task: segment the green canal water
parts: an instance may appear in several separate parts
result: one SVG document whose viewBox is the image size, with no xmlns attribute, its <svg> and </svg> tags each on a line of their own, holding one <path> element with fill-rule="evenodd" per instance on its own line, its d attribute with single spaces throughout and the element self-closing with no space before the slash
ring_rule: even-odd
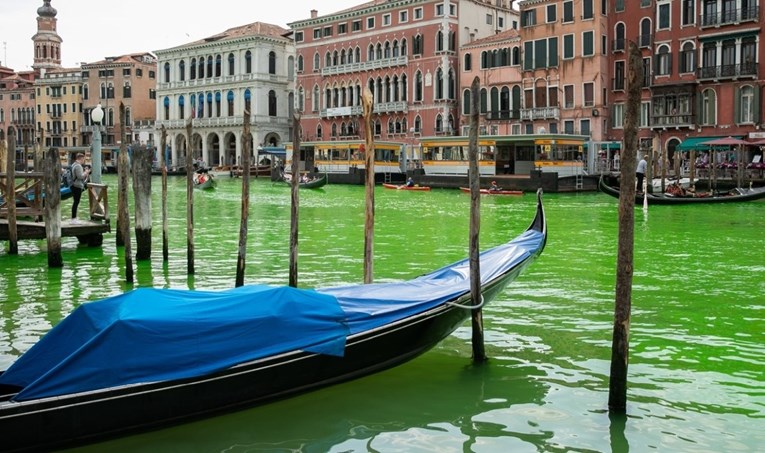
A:
<svg viewBox="0 0 765 453">
<path fill-rule="evenodd" d="M 243 451 L 308 452 L 648 452 L 762 452 L 765 434 L 765 203 L 709 206 L 658 206 L 636 211 L 635 261 L 627 417 L 609 417 L 607 406 L 617 238 L 617 201 L 602 194 L 545 194 L 550 239 L 543 255 L 484 311 L 488 365 L 472 366 L 469 323 L 425 355 L 403 366 L 362 379 L 252 409 L 78 449 L 90 452 L 181 451 L 186 452 Z M 123 250 L 115 248 L 113 235 L 107 235 L 103 248 L 86 248 L 70 238 L 64 240 L 64 269 L 47 270 L 44 242 L 21 241 L 19 256 L 8 256 L 6 244 L 0 250 L 0 368 L 4 368 L 79 304 L 125 291 Z M 231 288 L 235 280 L 242 181 L 221 178 L 217 190 L 195 194 L 196 276 L 186 276 L 185 178 L 169 179 L 170 262 L 161 262 L 160 179 L 154 178 L 154 252 L 151 261 L 136 263 L 136 286 L 211 289 Z M 408 279 L 461 258 L 467 255 L 469 196 L 454 190 L 433 190 L 427 194 L 376 189 L 375 281 Z M 362 281 L 364 187 L 329 185 L 318 191 L 301 191 L 299 283 L 306 288 Z M 287 284 L 290 189 L 253 179 L 246 278 L 247 283 Z M 482 198 L 481 246 L 485 248 L 502 242 L 524 230 L 533 216 L 535 196 L 527 196 Z M 104 181 L 116 189 L 114 177 Z"/>
</svg>

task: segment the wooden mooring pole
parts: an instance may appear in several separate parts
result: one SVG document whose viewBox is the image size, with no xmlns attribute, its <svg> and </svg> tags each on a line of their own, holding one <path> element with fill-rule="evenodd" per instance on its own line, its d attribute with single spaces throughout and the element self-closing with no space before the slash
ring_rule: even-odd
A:
<svg viewBox="0 0 765 453">
<path fill-rule="evenodd" d="M 251 115 L 249 109 L 245 109 L 243 119 L 244 123 L 242 137 L 242 154 L 241 158 L 242 166 L 248 171 L 243 171 L 242 176 L 242 188 L 241 215 L 239 239 L 235 286 L 239 287 L 244 285 L 246 261 L 246 255 L 248 224 L 249 210 L 250 186 L 250 170 L 251 138 L 250 127 Z"/>
<path fill-rule="evenodd" d="M 622 153 L 619 213 L 619 226 L 614 318 L 608 408 L 613 413 L 621 414 L 626 413 L 627 387 L 627 376 L 629 356 L 629 339 L 631 308 L 632 282 L 634 269 L 634 211 L 635 199 L 636 157 L 638 144 L 637 133 L 642 82 L 642 58 L 636 42 L 629 42 L 628 79 L 628 88 L 624 127 L 625 152 Z"/>
<path fill-rule="evenodd" d="M 195 274 L 194 239 L 193 197 L 193 157 L 192 134 L 192 120 L 188 119 L 186 123 L 186 172 L 187 194 L 187 273 L 191 275 Z"/>
<path fill-rule="evenodd" d="M 375 169 L 374 165 L 375 151 L 371 118 L 373 111 L 373 96 L 369 88 L 365 87 L 362 99 L 363 112 L 365 127 L 365 161 L 366 193 L 365 228 L 364 257 L 364 263 L 363 268 L 365 285 L 373 282 L 374 248 L 374 217 L 375 211 L 374 200 Z"/>
<path fill-rule="evenodd" d="M 471 295 L 474 307 L 480 307 L 482 302 L 480 264 L 479 252 L 480 248 L 479 240 L 480 234 L 480 177 L 478 163 L 479 110 L 480 80 L 476 75 L 471 85 L 471 107 L 468 154 L 469 160 L 469 186 L 471 190 L 470 220 L 469 233 L 469 252 Z M 472 309 L 471 317 L 473 358 L 474 362 L 482 362 L 486 361 L 484 341 L 484 332 L 481 308 Z"/>
<path fill-rule="evenodd" d="M 16 204 L 15 181 L 15 160 L 16 150 L 15 129 L 11 126 L 8 130 L 8 146 L 6 160 L 6 201 L 8 217 L 9 239 L 9 248 L 8 253 L 11 255 L 18 255 L 18 235 L 16 217 Z"/>
<path fill-rule="evenodd" d="M 44 171 L 45 198 L 44 209 L 45 224 L 47 245 L 47 258 L 49 268 L 63 268 L 62 243 L 61 214 L 61 194 L 60 190 L 61 168 L 61 164 L 59 152 L 58 148 L 51 148 L 47 151 L 47 155 L 41 163 Z"/>
<path fill-rule="evenodd" d="M 168 211 L 167 196 L 168 192 L 167 179 L 167 163 L 165 154 L 167 143 L 167 133 L 164 123 L 161 128 L 161 144 L 160 159 L 162 195 L 161 197 L 162 225 L 162 251 L 163 261 L 165 262 L 169 261 L 169 245 L 168 222 Z"/>
<path fill-rule="evenodd" d="M 299 173 L 300 147 L 300 114 L 296 112 L 293 116 L 293 149 L 291 167 L 292 176 L 291 183 L 291 216 L 290 239 L 289 283 L 290 287 L 297 287 L 298 283 L 298 264 L 299 216 L 299 181 L 298 177 Z"/>
<path fill-rule="evenodd" d="M 153 160 L 153 151 L 145 146 L 138 143 L 133 144 L 132 162 L 133 188 L 135 208 L 135 229 L 137 249 L 136 256 L 136 260 L 149 260 L 151 256 L 152 243 L 151 238 L 152 231 L 151 178 L 151 168 Z"/>
<path fill-rule="evenodd" d="M 118 224 L 117 233 L 119 246 L 121 237 L 124 248 L 125 272 L 126 282 L 132 284 L 134 280 L 131 238 L 130 232 L 129 209 L 128 186 L 129 182 L 130 166 L 125 133 L 125 108 L 123 103 L 120 103 L 119 111 L 122 134 L 118 162 Z"/>
</svg>

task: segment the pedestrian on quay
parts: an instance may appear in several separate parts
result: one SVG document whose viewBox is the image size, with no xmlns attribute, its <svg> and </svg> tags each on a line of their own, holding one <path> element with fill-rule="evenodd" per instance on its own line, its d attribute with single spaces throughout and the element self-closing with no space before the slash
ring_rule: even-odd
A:
<svg viewBox="0 0 765 453">
<path fill-rule="evenodd" d="M 84 168 L 85 155 L 82 153 L 77 153 L 75 161 L 72 165 L 72 183 L 71 190 L 73 198 L 72 213 L 72 221 L 77 222 L 77 212 L 83 190 L 84 191 L 90 172 L 90 168 Z"/>
</svg>

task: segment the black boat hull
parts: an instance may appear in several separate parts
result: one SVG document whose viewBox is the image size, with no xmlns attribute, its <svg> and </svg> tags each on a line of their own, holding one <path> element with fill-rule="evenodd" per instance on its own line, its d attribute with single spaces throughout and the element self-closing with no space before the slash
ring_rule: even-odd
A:
<svg viewBox="0 0 765 453">
<path fill-rule="evenodd" d="M 723 203 L 732 203 L 749 201 L 753 201 L 765 198 L 765 187 L 761 188 L 749 189 L 741 189 L 743 193 L 736 195 L 720 195 L 701 197 L 692 197 L 672 196 L 661 194 L 647 194 L 647 200 L 649 205 L 655 204 L 666 205 L 696 204 Z M 609 186 L 602 177 L 599 182 L 599 190 L 604 193 L 618 199 L 620 195 L 619 189 Z M 643 193 L 637 194 L 635 200 L 636 205 L 642 205 L 643 201 Z"/>
</svg>

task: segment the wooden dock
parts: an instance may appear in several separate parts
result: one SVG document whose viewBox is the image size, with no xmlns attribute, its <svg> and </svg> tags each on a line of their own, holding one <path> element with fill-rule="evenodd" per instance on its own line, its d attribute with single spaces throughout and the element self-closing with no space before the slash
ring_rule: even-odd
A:
<svg viewBox="0 0 765 453">
<path fill-rule="evenodd" d="M 111 231 L 110 224 L 97 220 L 78 220 L 74 222 L 71 220 L 62 220 L 61 225 L 61 237 L 76 237 L 80 238 L 81 242 L 90 242 L 89 237 L 93 235 L 101 235 Z M 46 226 L 44 222 L 16 220 L 18 240 L 39 240 L 46 239 Z M 0 219 L 0 240 L 10 240 L 9 228 L 7 219 Z"/>
</svg>

